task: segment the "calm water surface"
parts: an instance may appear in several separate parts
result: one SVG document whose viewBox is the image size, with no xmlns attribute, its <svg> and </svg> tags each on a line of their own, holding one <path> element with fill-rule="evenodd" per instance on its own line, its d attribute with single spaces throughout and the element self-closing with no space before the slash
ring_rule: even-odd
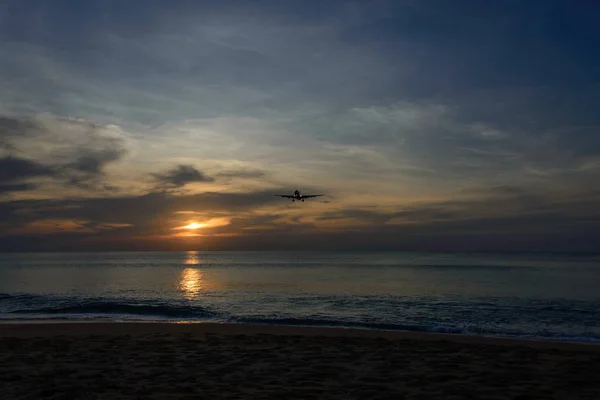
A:
<svg viewBox="0 0 600 400">
<path fill-rule="evenodd" d="M 120 252 L 104 253 L 0 254 L 0 321 L 69 320 L 225 322 L 334 326 L 451 332 L 495 336 L 537 337 L 600 342 L 600 256 L 517 255 L 480 255 L 353 252 L 190 252 L 184 253 Z"/>
</svg>

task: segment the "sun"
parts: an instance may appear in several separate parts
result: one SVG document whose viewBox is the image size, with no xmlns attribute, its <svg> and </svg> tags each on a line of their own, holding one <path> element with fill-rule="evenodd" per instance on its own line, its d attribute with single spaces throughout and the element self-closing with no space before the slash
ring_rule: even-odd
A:
<svg viewBox="0 0 600 400">
<path fill-rule="evenodd" d="M 229 225 L 230 221 L 230 218 L 220 217 L 213 218 L 200 222 L 193 220 L 188 220 L 186 225 L 184 225 L 172 228 L 173 230 L 184 231 L 173 236 L 183 237 L 198 236 L 202 236 L 202 234 L 195 232 L 198 230 L 205 229 L 209 229 Z"/>
<path fill-rule="evenodd" d="M 202 228 L 207 226 L 207 224 L 203 223 L 192 222 L 187 225 L 180 227 L 180 229 L 187 229 L 192 230 Z"/>
</svg>

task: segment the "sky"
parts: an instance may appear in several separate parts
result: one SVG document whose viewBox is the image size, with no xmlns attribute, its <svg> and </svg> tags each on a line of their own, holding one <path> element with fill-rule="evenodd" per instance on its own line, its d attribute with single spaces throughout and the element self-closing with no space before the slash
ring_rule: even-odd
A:
<svg viewBox="0 0 600 400">
<path fill-rule="evenodd" d="M 597 28 L 600 3 L 593 1 L 521 1 L 485 2 L 473 0 L 322 1 L 60 0 L 3 0 L 0 9 L 0 251 L 223 250 L 279 250 L 546 251 L 587 252 L 600 250 L 600 51 L 600 32 Z M 302 203 L 274 196 L 294 192 L 326 194 Z"/>
</svg>

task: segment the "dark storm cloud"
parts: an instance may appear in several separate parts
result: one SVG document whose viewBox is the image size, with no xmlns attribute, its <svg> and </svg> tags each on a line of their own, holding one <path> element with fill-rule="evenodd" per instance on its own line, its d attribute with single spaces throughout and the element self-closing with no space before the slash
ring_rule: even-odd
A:
<svg viewBox="0 0 600 400">
<path fill-rule="evenodd" d="M 153 178 L 158 182 L 158 184 L 166 188 L 180 188 L 190 183 L 201 182 L 213 182 L 214 178 L 208 176 L 191 165 L 179 165 L 176 167 L 163 173 L 158 173 L 152 174 Z"/>
</svg>

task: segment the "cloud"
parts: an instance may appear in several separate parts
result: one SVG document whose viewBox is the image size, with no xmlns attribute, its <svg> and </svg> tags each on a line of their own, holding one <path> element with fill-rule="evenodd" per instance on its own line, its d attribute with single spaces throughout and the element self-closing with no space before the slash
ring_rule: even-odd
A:
<svg viewBox="0 0 600 400">
<path fill-rule="evenodd" d="M 267 175 L 265 171 L 259 170 L 248 169 L 246 170 L 237 170 L 225 171 L 217 173 L 216 176 L 223 178 L 227 178 L 231 179 L 236 178 L 262 178 Z"/>
<path fill-rule="evenodd" d="M 43 219 L 29 222 L 19 226 L 11 230 L 11 235 L 25 235 L 30 234 L 43 236 L 67 233 L 94 234 L 107 230 L 113 230 L 123 228 L 131 227 L 131 224 L 105 223 L 100 223 L 84 220 L 64 219 L 50 218 Z"/>
<path fill-rule="evenodd" d="M 497 198 L 503 198 L 507 196 L 522 197 L 533 194 L 524 188 L 512 185 L 498 185 L 500 186 L 482 187 L 478 187 L 464 188 L 457 190 L 460 194 L 481 199 L 490 198 L 488 197 Z"/>
<path fill-rule="evenodd" d="M 214 182 L 214 178 L 207 176 L 202 172 L 198 170 L 192 165 L 178 165 L 178 166 L 164 173 L 156 173 L 152 175 L 159 185 L 168 188 L 180 188 L 190 183 L 203 182 L 203 183 L 210 182 Z"/>
<path fill-rule="evenodd" d="M 279 199 L 272 195 L 278 191 L 261 191 L 246 193 L 220 193 L 212 192 L 197 194 L 174 194 L 166 192 L 153 192 L 142 195 L 128 195 L 75 199 L 35 200 L 18 200 L 0 203 L 0 220 L 16 224 L 45 218 L 49 215 L 59 218 L 96 221 L 105 223 L 120 222 L 132 224 L 142 229 L 155 223 L 162 223 L 178 211 L 196 212 L 205 215 L 209 213 L 225 213 L 234 214 L 272 204 L 280 204 Z"/>
<path fill-rule="evenodd" d="M 48 177 L 61 184 L 86 189 L 106 188 L 111 186 L 103 182 L 107 165 L 121 160 L 127 153 L 124 139 L 109 127 L 105 127 L 76 118 L 62 118 L 46 115 L 35 117 L 0 117 L 0 137 L 5 151 L 9 154 L 0 160 L 2 167 L 0 182 L 19 183 L 29 178 Z M 30 186 L 12 185 L 12 190 L 32 188 Z M 31 161 L 32 157 L 44 162 Z"/>
<path fill-rule="evenodd" d="M 55 177 L 57 172 L 54 168 L 23 158 L 10 156 L 0 158 L 0 194 L 12 192 L 18 192 L 33 191 L 39 186 L 39 182 L 37 183 L 31 182 L 32 179 L 35 180 L 40 178 Z"/>
<path fill-rule="evenodd" d="M 104 175 L 104 169 L 107 164 L 117 161 L 127 152 L 118 146 L 97 151 L 89 150 L 84 150 L 87 154 L 79 156 L 76 160 L 65 165 L 61 166 L 60 170 L 69 183 L 76 186 L 84 188 L 90 188 L 100 180 Z"/>
<path fill-rule="evenodd" d="M 18 150 L 12 142 L 17 138 L 27 135 L 32 131 L 43 129 L 32 120 L 9 117 L 0 115 L 0 149 L 2 149 L 11 152 Z"/>
<path fill-rule="evenodd" d="M 255 210 L 269 205 L 280 203 L 271 191 L 248 193 L 208 193 L 193 195 L 176 195 L 163 192 L 150 193 L 140 196 L 123 196 L 54 200 L 21 200 L 0 202 L 0 251 L 14 250 L 30 246 L 27 241 L 37 237 L 51 235 L 52 239 L 48 242 L 37 240 L 37 249 L 45 248 L 46 244 L 53 243 L 54 250 L 74 246 L 76 242 L 82 249 L 90 241 L 101 241 L 129 243 L 134 249 L 139 245 L 135 241 L 149 242 L 154 237 L 164 237 L 172 234 L 172 228 L 188 224 L 191 216 L 198 222 L 211 220 L 214 226 L 205 228 L 202 233 L 217 234 L 227 234 L 236 233 L 236 229 L 240 228 L 239 221 L 230 228 L 215 222 L 245 219 Z M 178 211 L 191 211 L 195 213 L 178 214 Z M 75 229 L 80 236 L 71 236 Z M 251 220 L 241 226 L 252 224 Z M 50 221 L 61 221 L 54 225 Z M 74 229 L 65 230 L 66 226 Z"/>
<path fill-rule="evenodd" d="M 30 160 L 9 156 L 0 158 L 0 184 L 5 183 L 13 183 L 33 177 L 47 176 L 51 176 L 56 172 L 51 168 Z"/>
<path fill-rule="evenodd" d="M 17 192 L 30 191 L 36 189 L 37 186 L 33 184 L 23 183 L 19 183 L 21 184 L 0 184 L 0 194 L 2 194 L 10 192 Z"/>
<path fill-rule="evenodd" d="M 594 224 L 597 210 L 581 194 L 600 179 L 598 60 L 593 55 L 600 44 L 594 34 L 593 6 L 574 8 L 551 1 L 541 6 L 519 1 L 501 8 L 487 5 L 475 9 L 466 2 L 334 2 L 310 6 L 264 1 L 233 7 L 217 2 L 186 2 L 167 9 L 158 1 L 133 1 L 71 7 L 39 4 L 35 12 L 15 0 L 8 0 L 0 10 L 0 160 L 13 166 L 0 181 L 0 222 L 5 229 L 54 216 L 79 223 L 127 223 L 114 238 L 161 235 L 171 223 L 176 211 L 192 211 L 204 219 L 232 216 L 231 225 L 214 228 L 225 235 L 233 231 L 261 232 L 261 239 L 249 233 L 228 243 L 234 246 L 292 246 L 305 240 L 317 247 L 341 244 L 344 237 L 358 246 L 361 227 L 365 246 L 379 243 L 424 247 L 441 243 L 497 245 L 491 240 L 471 236 L 480 231 L 507 241 L 498 231 L 525 232 L 529 226 L 536 237 L 582 232 L 585 215 Z M 268 195 L 275 188 L 287 193 L 294 189 L 326 191 L 335 201 L 297 209 Z"/>
<path fill-rule="evenodd" d="M 204 153 L 227 158 L 265 159 L 265 164 L 283 157 L 302 164 L 321 164 L 307 171 L 304 182 L 330 170 L 323 167 L 331 155 L 319 150 L 321 143 L 359 148 L 379 157 L 344 153 L 344 161 L 333 160 L 331 176 L 345 171 L 348 176 L 384 175 L 389 181 L 416 174 L 423 184 L 465 180 L 535 178 L 523 171 L 550 171 L 549 163 L 562 170 L 590 164 L 591 160 L 576 161 L 567 154 L 569 147 L 596 148 L 591 133 L 572 140 L 561 134 L 567 145 L 544 144 L 544 130 L 553 125 L 567 128 L 575 123 L 593 127 L 597 121 L 588 104 L 597 104 L 592 89 L 565 92 L 563 87 L 527 84 L 539 71 L 524 68 L 530 60 L 528 49 L 536 50 L 537 59 L 568 60 L 538 43 L 538 35 L 516 30 L 530 40 L 520 40 L 514 28 L 540 16 L 538 7 L 523 6 L 501 10 L 486 6 L 464 16 L 466 27 L 479 34 L 465 35 L 451 28 L 462 10 L 439 3 L 423 5 L 413 2 L 346 5 L 342 3 L 300 11 L 294 6 L 276 7 L 269 3 L 233 9 L 217 4 L 188 5 L 166 13 L 155 3 L 145 5 L 143 13 L 151 23 L 132 26 L 124 15 L 136 15 L 138 7 L 125 5 L 103 10 L 104 17 L 81 10 L 67 16 L 47 6 L 37 12 L 46 16 L 26 38 L 8 29 L 4 34 L 21 37 L 21 42 L 6 42 L 6 85 L 30 82 L 34 78 L 45 83 L 17 95 L 17 88 L 2 91 L 14 104 L 22 95 L 40 108 L 62 114 L 64 110 L 125 125 L 147 127 L 185 125 L 191 120 L 216 121 L 213 144 L 205 146 Z M 146 142 L 160 134 L 192 151 L 199 150 L 179 132 L 144 129 Z M 255 120 L 273 131 L 244 136 L 245 122 Z M 521 67 L 508 74 L 498 73 L 497 62 L 516 59 Z M 13 15 L 14 28 L 34 23 L 31 14 L 24 12 Z M 501 44 L 508 57 L 499 60 L 497 55 L 488 42 Z M 77 29 L 79 36 L 65 35 L 63 19 L 71 20 L 70 29 Z M 316 140 L 313 146 L 290 138 L 286 133 Z M 473 55 L 485 52 L 493 62 Z M 513 75 L 519 85 L 502 80 Z M 432 25 L 427 22 L 438 17 L 441 23 Z M 49 86 L 44 93 L 29 94 Z M 277 175 L 292 167 L 282 166 Z M 547 25 L 536 27 L 545 32 Z"/>
<path fill-rule="evenodd" d="M 30 240 L 35 236 L 52 232 L 52 221 L 56 222 L 52 243 L 63 249 L 77 243 L 85 249 L 182 249 L 186 244 L 169 239 L 174 229 L 191 223 L 216 222 L 197 231 L 204 240 L 195 244 L 203 248 L 238 249 L 297 249 L 301 247 L 313 249 L 341 249 L 345 248 L 410 250 L 499 251 L 526 249 L 527 242 L 537 250 L 592 251 L 592 236 L 600 233 L 600 191 L 590 191 L 566 194 L 560 192 L 537 194 L 518 188 L 490 188 L 490 190 L 473 191 L 466 196 L 451 200 L 421 203 L 389 210 L 350 208 L 331 210 L 334 204 L 320 211 L 290 208 L 282 204 L 268 191 L 242 194 L 212 193 L 185 195 L 158 193 L 136 196 L 71 200 L 16 201 L 0 203 L 0 233 L 5 250 L 10 242 L 17 248 L 34 248 L 38 242 Z M 78 231 L 82 236 L 74 238 L 69 234 Z"/>
</svg>

